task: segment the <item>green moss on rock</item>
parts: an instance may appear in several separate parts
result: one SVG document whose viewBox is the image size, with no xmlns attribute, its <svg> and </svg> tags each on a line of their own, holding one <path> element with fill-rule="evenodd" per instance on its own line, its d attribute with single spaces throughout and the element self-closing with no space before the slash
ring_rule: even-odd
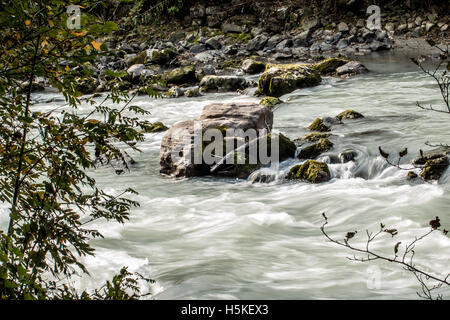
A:
<svg viewBox="0 0 450 320">
<path fill-rule="evenodd" d="M 151 55 L 152 56 L 147 58 L 153 63 L 157 64 L 162 65 L 166 64 L 172 60 L 176 55 L 174 51 L 169 49 L 166 49 L 162 50 L 154 50 Z"/>
<path fill-rule="evenodd" d="M 364 116 L 360 113 L 357 112 L 353 110 L 346 110 L 337 115 L 336 118 L 341 121 L 349 119 L 353 119 L 364 118 Z"/>
<path fill-rule="evenodd" d="M 247 73 L 250 74 L 256 74 L 262 72 L 266 69 L 266 67 L 265 63 L 251 59 L 246 59 L 242 64 L 242 70 Z"/>
<path fill-rule="evenodd" d="M 287 179 L 296 180 L 306 181 L 312 183 L 320 183 L 328 181 L 332 178 L 327 164 L 325 163 L 312 160 L 307 160 L 304 164 L 295 166 L 292 168 L 286 177 Z"/>
<path fill-rule="evenodd" d="M 449 161 L 447 157 L 448 156 L 441 156 L 443 157 L 433 159 L 426 161 L 426 162 L 423 169 L 421 173 L 421 177 L 425 180 L 439 180 L 442 175 L 448 167 L 449 165 Z"/>
<path fill-rule="evenodd" d="M 324 123 L 322 119 L 318 118 L 308 127 L 309 130 L 319 132 L 328 132 L 332 130 L 327 126 Z"/>
<path fill-rule="evenodd" d="M 155 122 L 148 127 L 144 128 L 144 132 L 147 133 L 152 133 L 165 131 L 169 129 L 169 128 L 162 123 L 160 122 Z"/>
<path fill-rule="evenodd" d="M 344 65 L 349 62 L 349 60 L 342 58 L 337 58 L 333 57 L 324 60 L 316 64 L 312 65 L 312 68 L 319 72 L 320 75 L 330 75 L 336 73 L 336 69 L 341 66 Z"/>
<path fill-rule="evenodd" d="M 265 106 L 270 109 L 273 109 L 275 106 L 276 105 L 283 103 L 283 101 L 276 97 L 264 97 L 260 102 L 260 104 Z"/>
<path fill-rule="evenodd" d="M 129 58 L 127 62 L 128 66 L 131 66 L 137 64 L 145 64 L 146 59 L 147 55 L 146 51 L 142 51 L 137 55 L 130 58 Z"/>
<path fill-rule="evenodd" d="M 260 77 L 258 83 L 258 88 L 260 92 L 268 96 L 279 97 L 298 89 L 308 87 L 319 85 L 321 81 L 321 78 L 318 72 L 312 68 L 302 64 L 291 64 L 287 65 L 271 65 Z"/>
<path fill-rule="evenodd" d="M 168 72 L 163 75 L 163 79 L 169 84 L 179 85 L 188 84 L 192 84 L 197 82 L 197 80 L 195 72 L 195 67 L 191 66 L 185 66 L 187 67 L 178 68 Z"/>
<path fill-rule="evenodd" d="M 328 151 L 333 147 L 333 143 L 328 139 L 327 138 L 323 138 L 316 144 L 303 148 L 300 152 L 298 156 L 299 159 L 312 159 L 316 158 L 321 154 Z"/>
<path fill-rule="evenodd" d="M 284 135 L 280 133 L 279 134 L 279 157 L 278 161 L 283 161 L 289 158 L 294 158 L 297 147 L 294 142 Z M 267 149 L 270 156 L 271 154 L 271 144 L 272 138 L 270 132 L 267 136 Z"/>
<path fill-rule="evenodd" d="M 330 137 L 331 135 L 330 133 L 320 132 L 312 132 L 307 134 L 300 139 L 300 141 L 309 142 L 315 142 L 321 140 L 321 139 Z"/>
</svg>

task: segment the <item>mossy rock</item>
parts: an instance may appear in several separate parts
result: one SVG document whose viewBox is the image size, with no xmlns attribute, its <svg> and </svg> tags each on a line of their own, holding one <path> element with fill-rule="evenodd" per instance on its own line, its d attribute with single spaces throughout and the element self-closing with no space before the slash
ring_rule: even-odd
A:
<svg viewBox="0 0 450 320">
<path fill-rule="evenodd" d="M 341 121 L 349 119 L 353 119 L 364 118 L 364 116 L 360 113 L 357 112 L 353 110 L 346 110 L 337 115 L 336 118 Z"/>
<path fill-rule="evenodd" d="M 147 57 L 147 62 L 156 63 L 154 64 L 162 65 L 166 64 L 172 60 L 176 55 L 176 54 L 173 50 L 167 49 L 163 49 L 165 50 L 153 50 L 150 57 Z"/>
<path fill-rule="evenodd" d="M 233 59 L 229 60 L 226 60 L 222 61 L 219 65 L 220 69 L 226 70 L 227 69 L 235 69 L 239 68 L 241 64 L 241 60 L 237 59 Z"/>
<path fill-rule="evenodd" d="M 151 133 L 162 132 L 167 130 L 170 129 L 161 122 L 155 122 L 148 127 L 144 128 L 144 132 L 147 133 Z"/>
<path fill-rule="evenodd" d="M 309 130 L 317 132 L 328 132 L 332 130 L 327 126 L 324 123 L 322 119 L 318 118 L 308 127 Z"/>
<path fill-rule="evenodd" d="M 83 94 L 91 94 L 95 91 L 99 84 L 98 80 L 92 77 L 82 77 L 84 78 L 79 78 L 76 80 L 77 86 L 78 91 L 79 91 Z"/>
<path fill-rule="evenodd" d="M 320 140 L 324 138 L 328 138 L 332 135 L 330 133 L 322 132 L 311 132 L 300 138 L 300 141 L 309 142 L 315 142 Z"/>
<path fill-rule="evenodd" d="M 286 177 L 287 179 L 304 181 L 312 183 L 320 183 L 329 181 L 331 179 L 331 175 L 327 164 L 325 163 L 312 160 L 307 160 L 304 164 L 295 166 L 292 168 Z"/>
<path fill-rule="evenodd" d="M 443 173 L 445 172 L 449 165 L 449 161 L 446 155 L 442 157 L 429 160 L 425 163 L 424 167 L 421 173 L 421 177 L 425 180 L 439 180 Z"/>
<path fill-rule="evenodd" d="M 260 102 L 260 104 L 265 106 L 270 109 L 272 109 L 277 105 L 283 103 L 283 101 L 276 97 L 264 97 Z"/>
<path fill-rule="evenodd" d="M 139 54 L 128 59 L 127 63 L 129 67 L 133 65 L 140 64 L 145 64 L 146 59 L 147 55 L 146 51 L 143 51 L 139 53 Z"/>
<path fill-rule="evenodd" d="M 279 157 L 278 161 L 283 161 L 289 158 L 294 158 L 296 151 L 297 147 L 294 142 L 284 135 L 280 133 L 279 134 Z M 271 136 L 270 132 L 267 136 L 267 149 L 270 156 L 271 153 Z"/>
<path fill-rule="evenodd" d="M 307 147 L 303 148 L 300 152 L 298 156 L 299 159 L 312 159 L 316 158 L 321 154 L 328 151 L 333 147 L 333 143 L 328 139 L 327 138 L 323 138 L 317 143 Z"/>
<path fill-rule="evenodd" d="M 322 79 L 317 71 L 310 67 L 303 64 L 292 64 L 288 65 L 272 65 L 260 76 L 258 84 L 258 91 L 268 96 L 279 97 L 298 89 L 308 87 L 319 85 Z"/>
<path fill-rule="evenodd" d="M 179 85 L 188 84 L 193 84 L 197 82 L 196 74 L 195 71 L 195 67 L 191 66 L 185 66 L 187 67 L 178 68 L 168 72 L 163 75 L 163 79 L 169 84 Z"/>
<path fill-rule="evenodd" d="M 344 58 L 337 58 L 333 57 L 324 60 L 316 64 L 312 65 L 312 68 L 319 72 L 320 75 L 330 75 L 336 73 L 336 69 L 341 66 L 344 65 L 349 62 L 349 60 Z"/>
<path fill-rule="evenodd" d="M 265 63 L 251 59 L 245 59 L 241 67 L 243 71 L 249 74 L 255 74 L 260 73 L 265 71 L 266 67 Z"/>
</svg>

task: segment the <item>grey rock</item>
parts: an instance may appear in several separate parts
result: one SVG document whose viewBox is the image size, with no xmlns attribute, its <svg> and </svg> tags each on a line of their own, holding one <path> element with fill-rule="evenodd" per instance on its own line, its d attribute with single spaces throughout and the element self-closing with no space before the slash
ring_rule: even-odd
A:
<svg viewBox="0 0 450 320">
<path fill-rule="evenodd" d="M 205 75 L 215 75 L 216 73 L 215 68 L 211 65 L 206 65 L 202 68 L 202 72 L 203 71 Z"/>
<path fill-rule="evenodd" d="M 348 47 L 348 45 L 349 45 L 347 40 L 346 39 L 342 39 L 337 43 L 336 47 L 338 50 L 342 50 Z"/>
<path fill-rule="evenodd" d="M 268 37 L 262 34 L 257 36 L 248 42 L 246 47 L 248 51 L 258 51 L 263 49 L 266 44 L 268 40 Z"/>
<path fill-rule="evenodd" d="M 276 49 L 278 50 L 282 50 L 286 48 L 289 48 L 293 46 L 293 41 L 290 39 L 286 39 L 282 41 L 276 45 Z"/>
<path fill-rule="evenodd" d="M 298 36 L 294 37 L 293 42 L 294 47 L 308 47 L 310 44 L 311 40 L 311 36 L 312 34 L 310 30 L 308 30 L 299 34 Z"/>
<path fill-rule="evenodd" d="M 207 40 L 205 44 L 206 44 L 206 46 L 216 50 L 220 50 L 222 46 L 220 42 L 215 38 L 211 38 Z"/>
<path fill-rule="evenodd" d="M 348 26 L 345 22 L 342 22 L 338 24 L 337 28 L 339 32 L 344 33 L 348 33 L 349 31 L 350 30 Z"/>
<path fill-rule="evenodd" d="M 200 53 L 206 51 L 207 49 L 206 45 L 202 44 L 195 44 L 197 45 L 193 45 L 190 49 L 190 52 L 195 53 Z"/>
<path fill-rule="evenodd" d="M 201 91 L 206 92 L 226 92 L 235 91 L 239 89 L 242 90 L 244 89 L 249 85 L 244 77 L 236 76 L 224 76 L 208 75 L 203 77 L 200 83 L 200 87 Z"/>
<path fill-rule="evenodd" d="M 359 74 L 368 72 L 367 68 L 359 62 L 357 61 L 350 61 L 350 62 L 336 69 L 336 72 L 338 76 Z"/>
<path fill-rule="evenodd" d="M 221 30 L 224 32 L 239 33 L 243 33 L 247 31 L 248 31 L 248 29 L 246 25 L 239 25 L 231 23 L 226 22 L 221 25 Z"/>
</svg>

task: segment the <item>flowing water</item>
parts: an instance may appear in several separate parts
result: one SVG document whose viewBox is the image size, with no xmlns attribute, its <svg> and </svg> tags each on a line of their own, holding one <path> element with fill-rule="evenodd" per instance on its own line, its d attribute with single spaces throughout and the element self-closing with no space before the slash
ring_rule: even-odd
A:
<svg viewBox="0 0 450 320">
<path fill-rule="evenodd" d="M 438 184 L 406 180 L 407 171 L 387 166 L 378 153 L 378 145 L 394 155 L 405 146 L 410 152 L 405 161 L 405 167 L 420 149 L 427 150 L 424 142 L 450 142 L 449 115 L 423 111 L 415 106 L 417 99 L 425 105 L 442 106 L 437 86 L 404 57 L 387 54 L 363 59 L 371 73 L 348 79 L 327 79 L 318 87 L 303 89 L 282 97 L 286 102 L 274 111 L 274 128 L 295 140 L 306 133 L 306 128 L 316 117 L 336 115 L 346 109 L 353 109 L 365 115 L 365 119 L 351 120 L 333 128 L 335 147 L 329 155 L 348 149 L 357 151 L 356 161 L 344 164 L 331 164 L 332 181 L 318 185 L 282 181 L 283 172 L 301 161 L 287 160 L 277 169 L 264 169 L 265 173 L 275 178 L 269 183 L 252 183 L 246 180 L 213 178 L 207 177 L 177 180 L 159 175 L 159 148 L 164 133 L 147 134 L 140 154 L 130 153 L 139 164 L 128 174 L 117 176 L 109 169 L 99 169 L 93 173 L 99 183 L 109 191 L 118 193 L 130 185 L 139 192 L 140 208 L 133 209 L 130 222 L 123 225 L 103 222 L 92 225 L 103 232 L 105 239 L 92 241 L 97 256 L 84 259 L 93 276 L 80 278 L 78 286 L 92 288 L 109 278 L 124 265 L 158 281 L 151 289 L 156 299 L 370 299 L 415 298 L 418 285 L 413 276 L 397 265 L 385 262 L 361 263 L 348 260 L 354 252 L 326 241 L 320 230 L 323 211 L 329 216 L 328 232 L 341 241 L 347 231 L 359 230 L 352 243 L 363 246 L 366 238 L 365 230 L 378 231 L 381 222 L 400 231 L 394 239 L 387 234 L 373 244 L 373 248 L 393 257 L 395 243 L 402 241 L 401 246 L 429 230 L 428 221 L 439 215 L 444 226 L 450 227 L 450 174 L 448 169 Z M 141 97 L 133 102 L 151 112 L 150 121 L 161 121 L 167 125 L 200 115 L 203 107 L 212 102 L 259 101 L 254 97 L 232 94 L 209 94 L 202 97 L 157 100 Z M 450 239 L 441 233 L 435 233 L 416 247 L 416 262 L 429 271 L 449 272 Z M 41 104 L 42 108 L 52 109 L 58 102 Z"/>
</svg>

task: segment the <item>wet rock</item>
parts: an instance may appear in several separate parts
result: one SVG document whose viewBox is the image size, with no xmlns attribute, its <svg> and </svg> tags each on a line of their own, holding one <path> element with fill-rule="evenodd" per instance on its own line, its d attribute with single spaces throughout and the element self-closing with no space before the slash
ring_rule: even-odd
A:
<svg viewBox="0 0 450 320">
<path fill-rule="evenodd" d="M 412 180 L 418 177 L 418 175 L 413 171 L 409 171 L 407 175 L 407 180 Z"/>
<path fill-rule="evenodd" d="M 176 98 L 180 97 L 184 95 L 184 90 L 181 88 L 176 86 L 171 88 L 166 92 L 165 91 L 165 96 L 169 98 Z"/>
<path fill-rule="evenodd" d="M 218 103 L 214 103 L 204 107 L 200 119 L 179 122 L 172 126 L 163 138 L 161 146 L 160 157 L 161 173 L 177 177 L 187 177 L 211 174 L 230 176 L 245 178 L 249 176 L 251 172 L 259 168 L 260 164 L 250 164 L 247 158 L 247 154 L 243 153 L 245 160 L 243 164 L 229 164 L 225 163 L 211 164 L 206 164 L 203 159 L 200 164 L 194 161 L 194 155 L 199 152 L 203 153 L 204 149 L 204 142 L 199 146 L 194 145 L 194 124 L 196 120 L 199 124 L 202 131 L 209 129 L 219 129 L 222 133 L 228 129 L 240 129 L 244 130 L 252 129 L 256 130 L 263 129 L 267 129 L 271 130 L 273 122 L 273 115 L 270 110 L 258 104 L 250 103 L 230 103 L 224 104 Z M 237 151 L 231 153 L 231 157 L 240 157 Z"/>
<path fill-rule="evenodd" d="M 207 92 L 220 92 L 235 91 L 239 89 L 242 90 L 246 88 L 248 84 L 245 78 L 238 76 L 219 76 L 212 75 L 203 77 L 200 83 L 200 87 L 202 91 Z"/>
<path fill-rule="evenodd" d="M 340 58 L 336 58 L 332 57 L 334 58 L 329 58 L 311 66 L 313 68 L 318 71 L 320 75 L 328 75 L 336 73 L 336 69 L 339 67 L 344 65 L 350 61 L 348 59 Z"/>
<path fill-rule="evenodd" d="M 327 132 L 331 131 L 331 128 L 329 126 L 325 125 L 323 120 L 321 118 L 317 118 L 308 128 L 309 130 L 317 132 Z"/>
<path fill-rule="evenodd" d="M 152 124 L 149 126 L 150 127 L 144 128 L 144 132 L 147 133 L 153 133 L 166 131 L 169 129 L 161 122 L 156 122 Z"/>
<path fill-rule="evenodd" d="M 184 94 L 185 96 L 190 98 L 191 97 L 197 97 L 201 96 L 200 92 L 199 87 L 192 87 L 194 88 L 187 89 Z"/>
<path fill-rule="evenodd" d="M 346 150 L 342 152 L 338 155 L 340 162 L 341 163 L 346 163 L 354 160 L 357 155 L 357 153 L 353 150 Z"/>
<path fill-rule="evenodd" d="M 426 162 L 430 160 L 433 160 L 438 159 L 444 157 L 446 157 L 446 153 L 440 152 L 431 152 L 427 154 L 424 154 L 423 158 L 422 156 L 417 157 L 412 160 L 412 163 L 415 165 L 425 165 Z"/>
<path fill-rule="evenodd" d="M 443 173 L 445 172 L 449 165 L 449 161 L 446 155 L 441 157 L 427 160 L 422 171 L 420 175 L 425 180 L 439 180 Z"/>
<path fill-rule="evenodd" d="M 321 183 L 329 181 L 331 179 L 331 175 L 327 164 L 325 163 L 312 160 L 307 160 L 304 164 L 295 166 L 292 168 L 286 177 L 286 179 L 295 180 L 299 180 L 308 182 L 313 183 Z"/>
<path fill-rule="evenodd" d="M 333 147 L 333 143 L 329 140 L 327 138 L 323 138 L 317 143 L 307 147 L 303 148 L 300 152 L 298 156 L 298 159 L 314 159 L 318 157 L 321 154 L 328 151 Z"/>
<path fill-rule="evenodd" d="M 251 59 L 246 59 L 242 64 L 242 70 L 247 73 L 250 74 L 255 74 L 263 72 L 267 66 L 262 62 Z"/>
<path fill-rule="evenodd" d="M 276 105 L 283 103 L 279 98 L 275 97 L 264 97 L 260 102 L 260 104 L 265 106 L 269 108 L 269 109 L 273 109 Z"/>
<path fill-rule="evenodd" d="M 339 76 L 347 76 L 365 73 L 368 72 L 368 69 L 358 61 L 351 61 L 346 64 L 336 69 L 336 74 Z"/>
<path fill-rule="evenodd" d="M 258 88 L 259 92 L 269 96 L 279 97 L 283 95 L 291 92 L 297 89 L 319 85 L 322 79 L 316 70 L 308 66 L 300 64 L 280 65 L 273 65 L 259 77 Z"/>
<path fill-rule="evenodd" d="M 349 119 L 353 119 L 364 118 L 364 116 L 360 113 L 357 112 L 353 110 L 346 110 L 337 115 L 336 118 L 341 121 Z"/>
<path fill-rule="evenodd" d="M 99 83 L 98 79 L 91 77 L 88 76 L 76 79 L 77 89 L 77 90 L 83 94 L 90 94 L 94 93 L 97 88 L 99 84 Z M 37 91 L 36 88 L 41 88 L 36 86 L 32 87 L 32 92 L 34 88 L 34 90 Z"/>
<path fill-rule="evenodd" d="M 331 135 L 330 133 L 320 132 L 311 132 L 300 138 L 300 141 L 305 142 L 315 142 L 321 140 L 321 139 L 330 137 Z"/>
</svg>

